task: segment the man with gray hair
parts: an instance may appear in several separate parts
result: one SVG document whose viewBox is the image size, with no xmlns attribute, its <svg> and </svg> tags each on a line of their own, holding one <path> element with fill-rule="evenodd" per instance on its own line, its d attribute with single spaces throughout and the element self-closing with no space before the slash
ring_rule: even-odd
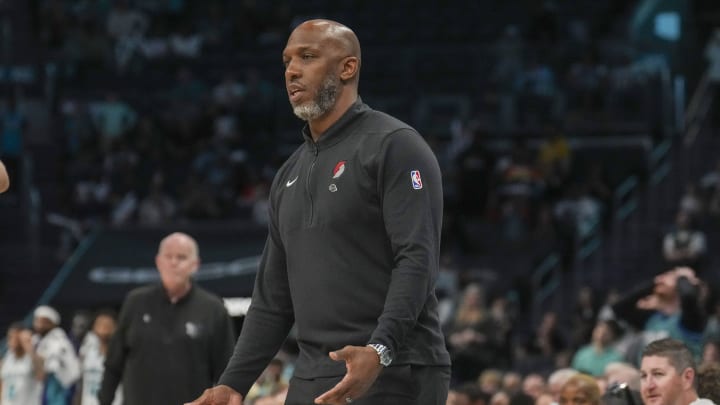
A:
<svg viewBox="0 0 720 405">
<path fill-rule="evenodd" d="M 715 403 L 707 399 L 700 399 L 697 392 L 697 369 L 693 355 L 688 347 L 681 341 L 668 338 L 652 341 L 643 351 L 641 365 L 641 396 L 645 405 L 710 405 Z"/>
<path fill-rule="evenodd" d="M 556 404 L 559 400 L 559 395 L 563 385 L 572 377 L 580 373 L 578 370 L 571 368 L 562 368 L 554 371 L 548 378 L 548 391 L 552 396 Z"/>
<path fill-rule="evenodd" d="M 123 403 L 130 405 L 178 405 L 200 394 L 205 387 L 216 383 L 232 352 L 234 333 L 232 322 L 222 301 L 219 297 L 195 283 L 193 276 L 199 269 L 201 263 L 198 245 L 195 239 L 186 233 L 174 232 L 161 240 L 155 259 L 155 264 L 159 274 L 160 282 L 136 288 L 127 294 L 121 309 L 116 330 L 111 339 L 106 354 L 105 367 L 98 397 L 100 405 L 112 405 L 119 384 L 122 383 Z"/>
</svg>

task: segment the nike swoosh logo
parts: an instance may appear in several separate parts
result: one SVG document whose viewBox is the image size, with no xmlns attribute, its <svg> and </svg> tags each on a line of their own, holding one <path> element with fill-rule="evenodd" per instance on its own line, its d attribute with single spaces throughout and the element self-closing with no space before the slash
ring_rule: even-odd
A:
<svg viewBox="0 0 720 405">
<path fill-rule="evenodd" d="M 290 187 L 291 186 L 297 181 L 298 177 L 297 175 L 293 180 L 287 181 L 286 186 L 286 187 Z"/>
</svg>

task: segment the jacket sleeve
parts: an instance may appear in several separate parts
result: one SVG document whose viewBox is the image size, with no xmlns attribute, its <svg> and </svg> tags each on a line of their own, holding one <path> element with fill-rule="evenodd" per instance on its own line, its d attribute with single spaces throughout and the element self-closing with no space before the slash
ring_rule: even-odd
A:
<svg viewBox="0 0 720 405">
<path fill-rule="evenodd" d="M 121 380 L 127 356 L 127 344 L 126 340 L 128 331 L 132 320 L 132 314 L 134 310 L 134 296 L 132 291 L 127 297 L 122 307 L 118 320 L 117 328 L 111 339 L 106 356 L 105 363 L 105 368 L 98 397 L 100 405 L 111 405 L 113 401 L 118 386 Z"/>
<path fill-rule="evenodd" d="M 634 286 L 630 289 L 622 294 L 618 300 L 610 306 L 616 319 L 623 321 L 637 330 L 643 330 L 646 323 L 653 311 L 645 310 L 637 308 L 637 302 L 642 298 L 652 294 L 654 284 L 653 280 L 646 280 Z"/>
<path fill-rule="evenodd" d="M 706 314 L 700 299 L 700 287 L 691 283 L 687 277 L 682 276 L 677 279 L 676 289 L 681 305 L 681 311 L 680 326 L 686 331 L 690 333 L 700 334 L 704 331 L 707 320 Z"/>
<path fill-rule="evenodd" d="M 403 129 L 390 134 L 384 142 L 378 155 L 378 189 L 386 232 L 394 255 L 394 267 L 382 314 L 378 320 L 378 325 L 372 334 L 369 342 L 384 344 L 395 354 L 402 345 L 407 334 L 414 327 L 421 312 L 429 297 L 433 293 L 439 270 L 439 254 L 443 207 L 441 174 L 435 155 L 427 144 L 413 129 Z"/>
<path fill-rule="evenodd" d="M 219 379 L 228 362 L 229 359 L 233 352 L 233 348 L 235 343 L 235 336 L 232 323 L 232 320 L 222 302 L 218 302 L 218 307 L 216 325 L 213 329 L 214 333 L 210 347 L 211 370 L 211 381 L 215 384 Z"/>
<path fill-rule="evenodd" d="M 271 206 L 269 231 L 255 283 L 250 307 L 244 321 L 240 336 L 235 346 L 234 352 L 218 384 L 229 386 L 244 396 L 270 361 L 276 354 L 289 333 L 294 321 L 293 309 L 288 282 L 285 254 L 274 219 L 274 214 Z"/>
</svg>

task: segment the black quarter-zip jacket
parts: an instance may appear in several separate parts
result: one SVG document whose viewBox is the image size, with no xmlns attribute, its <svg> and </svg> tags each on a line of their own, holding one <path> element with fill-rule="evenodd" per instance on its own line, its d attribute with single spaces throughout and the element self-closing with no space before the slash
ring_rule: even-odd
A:
<svg viewBox="0 0 720 405">
<path fill-rule="evenodd" d="M 278 171 L 271 188 L 269 234 L 256 280 L 251 304 L 235 351 L 220 381 L 244 395 L 278 349 L 295 322 L 300 353 L 295 366 L 295 376 L 309 378 L 344 375 L 345 363 L 332 361 L 327 354 L 348 345 L 384 344 L 393 352 L 393 364 L 449 365 L 450 361 L 440 328 L 434 287 L 438 273 L 442 208 L 442 187 L 439 165 L 429 146 L 413 128 L 389 115 L 373 110 L 359 100 L 314 143 L 307 126 L 304 130 L 305 143 L 298 148 Z"/>
</svg>

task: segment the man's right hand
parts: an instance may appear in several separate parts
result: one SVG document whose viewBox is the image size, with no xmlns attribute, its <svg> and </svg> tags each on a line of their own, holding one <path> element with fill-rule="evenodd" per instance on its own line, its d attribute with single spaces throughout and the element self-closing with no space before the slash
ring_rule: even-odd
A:
<svg viewBox="0 0 720 405">
<path fill-rule="evenodd" d="M 206 389 L 201 396 L 192 402 L 183 405 L 243 405 L 243 397 L 238 392 L 226 385 L 219 385 L 210 389 Z"/>
</svg>

